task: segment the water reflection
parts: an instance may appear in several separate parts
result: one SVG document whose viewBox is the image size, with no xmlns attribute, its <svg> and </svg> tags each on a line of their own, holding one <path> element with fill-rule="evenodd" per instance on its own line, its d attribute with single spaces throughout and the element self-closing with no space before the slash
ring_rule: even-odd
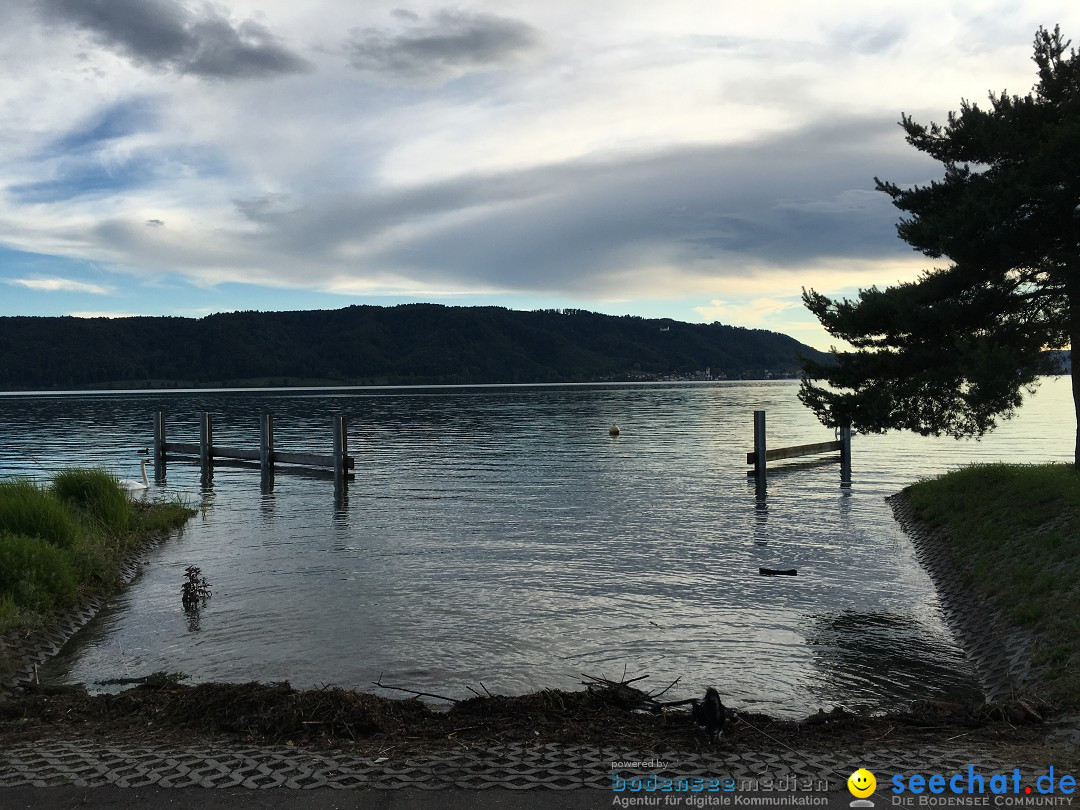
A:
<svg viewBox="0 0 1080 810">
<path fill-rule="evenodd" d="M 767 545 L 769 540 L 767 519 L 768 515 L 767 482 L 763 477 L 748 478 L 755 490 L 754 503 L 754 515 L 752 536 L 754 544 L 760 546 Z"/>
<path fill-rule="evenodd" d="M 259 510 L 261 520 L 266 524 L 270 524 L 274 521 L 275 515 L 275 499 L 272 488 L 267 488 L 264 481 L 260 489 L 261 496 L 259 500 L 260 509 Z"/>
<path fill-rule="evenodd" d="M 275 469 L 273 465 L 264 465 L 260 471 L 260 492 L 264 495 L 269 495 L 273 493 L 275 481 Z"/>
<path fill-rule="evenodd" d="M 333 494 L 334 492 L 334 516 L 335 520 L 343 520 L 347 519 L 348 511 L 348 476 L 339 477 L 335 476 Z"/>
</svg>

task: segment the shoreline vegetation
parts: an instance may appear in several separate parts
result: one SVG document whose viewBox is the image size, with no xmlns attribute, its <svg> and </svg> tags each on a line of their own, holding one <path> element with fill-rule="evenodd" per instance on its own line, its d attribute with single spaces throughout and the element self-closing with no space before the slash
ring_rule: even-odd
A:
<svg viewBox="0 0 1080 810">
<path fill-rule="evenodd" d="M 0 636 L 48 628 L 66 610 L 73 608 L 84 596 L 112 594 L 123 586 L 123 567 L 135 553 L 162 534 L 181 527 L 196 512 L 179 501 L 135 502 L 112 474 L 104 469 L 65 469 L 56 474 L 50 483 L 40 484 L 24 477 L 0 481 Z M 0 645 L 0 678 L 10 675 L 13 665 L 5 646 Z"/>
<path fill-rule="evenodd" d="M 431 304 L 412 304 L 388 307 L 358 306 L 319 311 L 218 313 L 201 318 L 159 317 L 88 318 L 0 316 L 0 392 L 195 387 L 499 384 L 794 378 L 804 357 L 826 362 L 828 355 L 783 334 L 765 330 L 629 316 L 612 316 L 575 309 L 518 311 L 497 307 L 454 307 Z"/>
<path fill-rule="evenodd" d="M 170 742 L 216 739 L 258 744 L 343 748 L 370 753 L 464 750 L 516 743 L 614 746 L 642 751 L 720 750 L 834 750 L 838 746 L 949 744 L 954 740 L 994 747 L 1020 761 L 1052 760 L 1061 766 L 1080 767 L 1080 760 L 1068 742 L 1080 703 L 1076 682 L 1078 595 L 1074 586 L 1080 554 L 1080 480 L 1067 465 L 975 465 L 904 489 L 924 523 L 949 532 L 953 561 L 963 581 L 1015 623 L 1040 637 L 1034 661 L 1040 676 L 1035 694 L 1016 695 L 1008 704 L 974 704 L 947 696 L 917 701 L 901 711 L 862 717 L 837 707 L 794 722 L 730 708 L 724 735 L 714 743 L 695 723 L 683 700 L 668 706 L 658 699 L 668 689 L 641 691 L 641 677 L 616 682 L 587 676 L 582 691 L 545 690 L 516 697 L 476 691 L 466 700 L 443 699 L 450 707 L 441 711 L 419 700 L 422 693 L 376 682 L 375 686 L 414 695 L 409 700 L 330 686 L 296 690 L 286 683 L 184 683 L 185 674 L 152 673 L 120 693 L 90 695 L 83 685 L 32 685 L 0 702 L 0 740 L 13 741 L 89 735 Z M 117 560 L 145 535 L 129 529 Z M 94 535 L 106 519 L 99 507 L 89 524 Z M 33 497 L 59 498 L 57 482 Z M 186 512 L 178 505 L 167 525 L 182 523 Z M 6 485 L 13 491 L 28 491 L 26 482 Z M 70 506 L 87 521 L 87 506 Z"/>
<path fill-rule="evenodd" d="M 1080 476 L 1071 464 L 1018 465 L 1008 464 L 976 464 L 910 486 L 904 490 L 919 519 L 931 528 L 947 531 L 952 561 L 964 584 L 998 610 L 1005 619 L 1035 636 L 1036 642 L 1031 658 L 1041 699 L 1062 710 L 1080 710 L 1080 549 Z"/>
</svg>

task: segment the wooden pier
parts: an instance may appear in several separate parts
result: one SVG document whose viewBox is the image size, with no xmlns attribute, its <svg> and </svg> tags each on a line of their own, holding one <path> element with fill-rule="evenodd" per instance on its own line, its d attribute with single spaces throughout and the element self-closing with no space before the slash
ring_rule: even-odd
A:
<svg viewBox="0 0 1080 810">
<path fill-rule="evenodd" d="M 348 454 L 348 443 L 345 416 L 335 416 L 332 421 L 333 435 L 333 451 L 329 455 L 306 452 L 283 451 L 276 449 L 274 442 L 274 422 L 272 413 L 265 412 L 260 415 L 260 438 L 258 449 L 243 449 L 218 446 L 213 442 L 213 416 L 207 412 L 200 413 L 199 443 L 172 442 L 167 439 L 165 411 L 157 411 L 154 418 L 154 434 L 153 457 L 155 476 L 159 481 L 164 479 L 166 465 L 168 461 L 197 462 L 202 467 L 204 476 L 210 475 L 217 460 L 233 461 L 243 466 L 253 466 L 256 461 L 264 476 L 272 478 L 276 465 L 295 465 L 301 467 L 332 470 L 336 484 L 353 478 L 354 458 Z"/>
<path fill-rule="evenodd" d="M 767 473 L 767 462 L 839 451 L 838 461 L 841 465 L 841 481 L 850 484 L 851 476 L 851 430 L 850 425 L 841 426 L 838 430 L 839 436 L 837 440 L 770 449 L 766 447 L 765 410 L 755 410 L 754 415 L 754 451 L 747 453 L 746 463 L 755 467 L 746 474 L 755 476 L 761 484 L 765 481 Z"/>
</svg>

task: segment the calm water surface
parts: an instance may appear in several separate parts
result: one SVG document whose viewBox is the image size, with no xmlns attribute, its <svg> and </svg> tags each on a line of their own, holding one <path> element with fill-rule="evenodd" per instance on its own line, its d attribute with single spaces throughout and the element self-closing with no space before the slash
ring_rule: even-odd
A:
<svg viewBox="0 0 1080 810">
<path fill-rule="evenodd" d="M 277 448 L 329 452 L 331 415 L 347 414 L 356 474 L 344 503 L 335 503 L 332 479 L 278 473 L 272 493 L 261 492 L 258 470 L 217 468 L 210 488 L 201 485 L 198 467 L 171 463 L 165 486 L 153 486 L 148 497 L 180 493 L 201 509 L 181 535 L 151 552 L 140 576 L 57 658 L 50 675 L 89 682 L 168 669 L 202 680 L 289 680 L 296 686 L 335 684 L 367 689 L 374 679 L 453 696 L 468 696 L 467 685 L 510 693 L 575 685 L 582 673 L 612 677 L 646 674 L 657 687 L 679 678 L 683 698 L 715 683 L 726 703 L 791 717 L 833 704 L 877 708 L 973 685 L 971 672 L 942 622 L 937 597 L 883 499 L 914 480 L 972 460 L 1070 461 L 1072 418 L 1067 379 L 1049 379 L 1017 418 L 980 443 L 902 435 L 856 436 L 853 452 L 854 484 L 842 490 L 837 464 L 774 472 L 763 503 L 745 474 L 754 409 L 766 409 L 771 447 L 832 438 L 796 400 L 797 383 L 787 381 L 659 385 L 252 391 L 0 396 L 0 475 L 46 475 L 66 465 L 103 465 L 125 478 L 139 477 L 137 449 L 150 444 L 152 412 L 167 410 L 171 440 L 197 442 L 197 413 L 213 411 L 218 445 L 257 447 L 259 410 L 274 412 Z M 187 565 L 200 566 L 214 590 L 195 627 L 180 607 L 180 585 Z M 798 577 L 759 577 L 760 566 L 799 569 Z M 623 429 L 616 439 L 606 433 L 613 421 Z"/>
</svg>

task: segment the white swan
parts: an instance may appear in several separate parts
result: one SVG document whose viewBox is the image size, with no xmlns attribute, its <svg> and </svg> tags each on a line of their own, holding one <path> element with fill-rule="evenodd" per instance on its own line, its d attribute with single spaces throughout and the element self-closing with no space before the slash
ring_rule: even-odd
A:
<svg viewBox="0 0 1080 810">
<path fill-rule="evenodd" d="M 140 460 L 142 482 L 128 479 L 124 479 L 117 481 L 121 488 L 130 491 L 137 491 L 149 489 L 149 484 L 146 469 L 149 460 L 144 458 Z"/>
</svg>

